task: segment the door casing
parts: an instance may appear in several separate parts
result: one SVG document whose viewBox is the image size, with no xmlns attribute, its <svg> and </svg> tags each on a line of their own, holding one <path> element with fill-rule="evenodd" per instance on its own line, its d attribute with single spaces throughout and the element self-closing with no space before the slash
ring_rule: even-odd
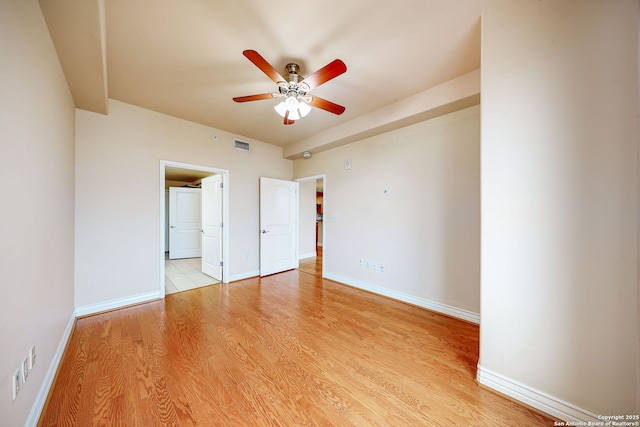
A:
<svg viewBox="0 0 640 427">
<path fill-rule="evenodd" d="M 222 250 L 224 262 L 223 269 L 223 282 L 228 283 L 230 267 L 229 254 L 229 226 L 230 221 L 229 208 L 229 195 L 230 191 L 229 178 L 229 171 L 225 169 L 199 165 L 177 162 L 166 160 L 160 160 L 159 171 L 159 191 L 160 199 L 159 208 L 160 212 L 159 237 L 159 252 L 158 256 L 160 268 L 158 286 L 161 294 L 163 298 L 165 294 L 165 251 L 165 223 L 166 219 L 165 180 L 165 167 L 174 167 L 198 171 L 211 172 L 211 174 L 221 174 L 223 178 L 222 181 L 226 190 L 223 194 L 223 219 L 224 223 L 223 232 L 223 246 Z"/>
</svg>

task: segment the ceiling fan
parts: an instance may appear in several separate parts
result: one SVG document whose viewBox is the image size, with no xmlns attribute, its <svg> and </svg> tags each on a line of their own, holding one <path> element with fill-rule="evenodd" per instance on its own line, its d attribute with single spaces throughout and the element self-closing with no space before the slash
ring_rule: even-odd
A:
<svg viewBox="0 0 640 427">
<path fill-rule="evenodd" d="M 346 72 L 346 65 L 338 58 L 305 78 L 298 74 L 300 66 L 294 63 L 287 64 L 285 68 L 287 75 L 287 80 L 257 52 L 253 50 L 246 50 L 242 53 L 247 58 L 278 85 L 278 92 L 236 97 L 232 99 L 236 102 L 244 102 L 268 99 L 284 98 L 281 102 L 273 108 L 284 118 L 284 125 L 291 125 L 297 120 L 307 115 L 313 106 L 338 115 L 345 111 L 345 107 L 309 94 L 308 92 L 326 82 Z"/>
</svg>

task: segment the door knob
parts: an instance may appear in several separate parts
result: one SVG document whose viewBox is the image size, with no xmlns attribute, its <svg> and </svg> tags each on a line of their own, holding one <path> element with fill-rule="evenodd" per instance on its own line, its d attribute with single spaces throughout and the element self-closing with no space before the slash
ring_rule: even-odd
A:
<svg viewBox="0 0 640 427">
<path fill-rule="evenodd" d="M 170 228 L 177 228 L 175 226 L 171 225 Z"/>
<path fill-rule="evenodd" d="M 262 234 L 268 233 L 270 231 L 264 230 L 260 231 L 262 232 Z"/>
</svg>

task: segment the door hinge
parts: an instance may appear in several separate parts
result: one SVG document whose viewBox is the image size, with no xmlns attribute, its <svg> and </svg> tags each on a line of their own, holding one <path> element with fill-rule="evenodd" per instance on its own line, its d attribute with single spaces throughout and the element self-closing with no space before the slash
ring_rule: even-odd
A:
<svg viewBox="0 0 640 427">
<path fill-rule="evenodd" d="M 223 267 L 223 261 L 220 261 L 220 267 Z"/>
<path fill-rule="evenodd" d="M 224 188 L 224 185 L 221 181 L 219 185 L 220 185 L 220 188 Z"/>
<path fill-rule="evenodd" d="M 225 223 L 221 222 L 220 225 L 221 228 L 223 228 L 223 224 Z"/>
</svg>

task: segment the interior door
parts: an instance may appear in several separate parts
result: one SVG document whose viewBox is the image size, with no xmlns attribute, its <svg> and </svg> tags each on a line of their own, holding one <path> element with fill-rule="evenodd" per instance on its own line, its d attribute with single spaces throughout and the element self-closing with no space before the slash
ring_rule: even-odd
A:
<svg viewBox="0 0 640 427">
<path fill-rule="evenodd" d="M 170 187 L 169 224 L 169 259 L 190 258 L 201 257 L 201 190 L 197 188 Z"/>
<path fill-rule="evenodd" d="M 261 177 L 260 182 L 260 277 L 296 268 L 298 267 L 298 234 L 298 226 L 297 222 L 298 210 L 298 183 L 294 182 Z"/>
<path fill-rule="evenodd" d="M 222 282 L 222 257 L 223 197 L 222 175 L 218 174 L 202 179 L 202 244 L 202 272 Z"/>
</svg>

